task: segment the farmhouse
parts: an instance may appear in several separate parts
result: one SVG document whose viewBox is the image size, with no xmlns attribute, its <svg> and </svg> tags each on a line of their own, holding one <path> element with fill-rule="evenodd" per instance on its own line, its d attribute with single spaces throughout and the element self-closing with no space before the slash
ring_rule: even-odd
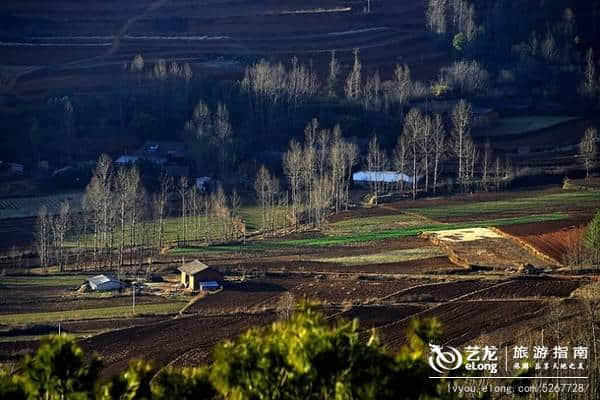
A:
<svg viewBox="0 0 600 400">
<path fill-rule="evenodd" d="M 185 264 L 178 268 L 181 273 L 181 284 L 188 289 L 193 291 L 200 290 L 210 290 L 218 288 L 223 279 L 223 275 L 218 271 L 197 260 Z"/>
<path fill-rule="evenodd" d="M 164 165 L 168 163 L 175 164 L 182 162 L 185 156 L 185 145 L 183 142 L 169 141 L 158 141 L 154 142 L 147 142 L 135 153 L 139 158 L 153 163 L 159 165 Z"/>
<path fill-rule="evenodd" d="M 88 284 L 91 289 L 95 291 L 109 291 L 121 289 L 123 285 L 120 281 L 115 278 L 111 276 L 102 274 L 88 279 Z"/>
<path fill-rule="evenodd" d="M 212 182 L 212 178 L 211 178 L 207 176 L 203 176 L 201 177 L 197 177 L 196 180 L 196 188 L 201 191 L 204 192 L 208 190 L 210 185 Z"/>
</svg>

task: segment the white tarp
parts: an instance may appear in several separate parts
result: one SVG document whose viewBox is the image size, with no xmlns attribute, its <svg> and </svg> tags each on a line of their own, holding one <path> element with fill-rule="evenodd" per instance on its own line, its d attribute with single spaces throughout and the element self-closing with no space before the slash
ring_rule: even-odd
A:
<svg viewBox="0 0 600 400">
<path fill-rule="evenodd" d="M 375 182 L 394 183 L 402 181 L 409 183 L 413 183 L 413 178 L 405 174 L 392 171 L 360 171 L 353 174 L 353 182 Z"/>
</svg>

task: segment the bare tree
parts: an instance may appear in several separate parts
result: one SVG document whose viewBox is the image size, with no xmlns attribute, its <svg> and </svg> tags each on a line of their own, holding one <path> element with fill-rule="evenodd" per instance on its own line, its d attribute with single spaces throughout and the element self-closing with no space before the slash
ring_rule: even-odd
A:
<svg viewBox="0 0 600 400">
<path fill-rule="evenodd" d="M 543 42 L 542 40 L 540 51 L 541 49 L 541 54 L 544 59 L 549 62 L 553 62 L 558 56 L 559 52 L 554 35 L 549 29 Z"/>
<path fill-rule="evenodd" d="M 359 155 L 359 151 L 358 147 L 355 143 L 351 142 L 346 142 L 344 146 L 346 164 L 346 168 L 347 174 L 346 180 L 345 207 L 347 211 L 350 202 L 349 193 L 350 182 L 352 178 L 352 171 L 354 167 L 357 163 Z"/>
<path fill-rule="evenodd" d="M 271 175 L 268 181 L 267 189 L 268 209 L 268 221 L 270 230 L 274 231 L 277 227 L 277 214 L 279 203 L 278 203 L 280 188 L 280 183 L 278 178 L 273 175 Z"/>
<path fill-rule="evenodd" d="M 427 24 L 430 30 L 438 34 L 445 34 L 447 31 L 447 5 L 448 0 L 429 0 L 428 8 L 426 12 Z"/>
<path fill-rule="evenodd" d="M 231 160 L 231 155 L 228 151 L 232 138 L 232 127 L 229 120 L 229 112 L 225 104 L 218 104 L 214 124 L 218 150 L 218 154 L 219 172 L 221 177 L 224 177 L 227 162 Z"/>
<path fill-rule="evenodd" d="M 187 215 L 188 211 L 187 207 L 188 193 L 188 189 L 189 185 L 188 178 L 182 175 L 179 180 L 178 191 L 179 197 L 181 201 L 181 214 L 182 222 L 181 220 L 182 232 L 182 239 L 184 243 L 187 243 Z"/>
<path fill-rule="evenodd" d="M 425 115 L 422 120 L 422 127 L 420 135 L 419 146 L 419 151 L 421 155 L 422 159 L 422 163 L 424 171 L 425 183 L 425 192 L 427 193 L 429 189 L 430 168 L 434 150 L 433 137 L 433 123 L 431 118 L 429 115 Z"/>
<path fill-rule="evenodd" d="M 230 218 L 231 216 L 229 208 L 227 206 L 227 202 L 225 194 L 222 186 L 218 185 L 217 189 L 212 193 L 210 197 L 211 201 L 211 212 L 218 224 L 219 228 L 219 236 L 221 240 L 225 240 L 228 236 L 227 228 L 230 224 Z"/>
<path fill-rule="evenodd" d="M 482 186 L 484 191 L 488 190 L 490 171 L 491 173 L 492 153 L 491 143 L 487 140 L 484 146 L 484 152 L 482 162 Z"/>
<path fill-rule="evenodd" d="M 412 94 L 413 90 L 413 83 L 411 77 L 411 73 L 410 69 L 408 65 L 403 65 L 405 66 L 398 65 L 394 72 L 394 96 L 397 103 L 401 106 L 406 103 Z"/>
<path fill-rule="evenodd" d="M 277 306 L 277 310 L 279 315 L 282 320 L 289 320 L 291 317 L 296 306 L 296 301 L 293 294 L 290 292 L 285 292 L 281 297 L 278 302 Z"/>
<path fill-rule="evenodd" d="M 158 220 L 158 232 L 157 239 L 158 251 L 162 250 L 164 242 L 164 219 L 166 216 L 169 202 L 169 198 L 173 189 L 173 178 L 163 173 L 162 173 L 159 179 L 160 187 L 155 199 L 155 207 Z"/>
<path fill-rule="evenodd" d="M 367 157 L 367 169 L 371 177 L 370 181 L 371 191 L 376 205 L 377 204 L 379 195 L 383 193 L 384 187 L 384 178 L 382 173 L 385 169 L 387 165 L 387 158 L 385 153 L 381 148 L 377 137 L 375 134 L 369 143 L 369 149 Z"/>
<path fill-rule="evenodd" d="M 499 191 L 502 177 L 501 174 L 502 169 L 502 165 L 500 157 L 496 157 L 495 163 L 494 178 L 496 189 L 496 191 Z"/>
<path fill-rule="evenodd" d="M 56 235 L 57 257 L 59 272 L 64 272 L 66 259 L 66 249 L 65 242 L 66 236 L 71 229 L 72 223 L 71 207 L 68 200 L 64 200 L 60 205 L 59 212 L 57 216 L 53 219 L 54 231 Z"/>
<path fill-rule="evenodd" d="M 459 182 L 466 178 L 465 168 L 466 166 L 466 149 L 465 144 L 470 136 L 470 132 L 473 116 L 472 106 L 464 100 L 460 100 L 454 108 L 452 114 L 453 128 L 452 132 L 454 151 L 458 161 L 458 173 L 457 177 Z"/>
<path fill-rule="evenodd" d="M 354 63 L 352 69 L 347 78 L 345 84 L 345 94 L 348 99 L 357 99 L 361 97 L 362 91 L 362 65 L 359 58 L 359 49 L 355 48 L 353 51 L 354 55 Z"/>
<path fill-rule="evenodd" d="M 137 229 L 138 225 L 138 221 L 142 218 L 147 200 L 146 193 L 141 186 L 141 179 L 139 169 L 135 166 L 130 168 L 127 175 L 127 186 L 128 194 L 126 197 L 128 202 L 127 207 L 129 215 L 129 222 L 130 242 L 131 252 L 130 252 L 132 263 L 133 263 L 134 250 L 138 243 L 138 233 Z M 138 260 L 138 264 L 141 264 L 141 260 Z"/>
<path fill-rule="evenodd" d="M 308 216 L 309 222 L 311 222 L 313 206 L 312 202 L 314 198 L 313 192 L 317 175 L 317 161 L 316 138 L 318 131 L 318 121 L 314 119 L 305 127 L 305 141 L 303 151 L 303 158 L 302 177 L 305 194 L 305 201 L 308 211 Z"/>
<path fill-rule="evenodd" d="M 593 50 L 591 47 L 586 53 L 585 64 L 583 79 L 580 89 L 581 94 L 590 99 L 594 99 L 597 89 L 596 72 L 596 68 Z"/>
<path fill-rule="evenodd" d="M 97 262 L 98 251 L 101 250 L 108 254 L 110 244 L 109 239 L 110 232 L 112 232 L 113 200 L 113 178 L 112 161 L 109 156 L 102 154 L 98 160 L 90 182 L 87 187 L 83 200 L 83 207 L 90 212 L 93 227 L 94 256 Z"/>
<path fill-rule="evenodd" d="M 456 62 L 449 67 L 442 68 L 440 76 L 440 80 L 450 85 L 461 93 L 466 94 L 479 93 L 485 90 L 489 84 L 489 73 L 481 64 L 474 60 L 468 61 L 462 60 Z"/>
<path fill-rule="evenodd" d="M 347 163 L 345 159 L 346 155 L 345 148 L 345 142 L 341 136 L 341 130 L 338 124 L 334 129 L 332 144 L 330 148 L 329 163 L 331 171 L 331 182 L 334 201 L 334 207 L 336 213 L 340 211 L 343 199 L 346 170 Z"/>
<path fill-rule="evenodd" d="M 363 91 L 363 105 L 365 109 L 379 110 L 381 103 L 381 94 L 382 88 L 380 76 L 377 70 L 372 76 L 368 77 Z"/>
<path fill-rule="evenodd" d="M 254 186 L 257 197 L 261 205 L 262 213 L 262 229 L 266 231 L 267 225 L 267 210 L 269 203 L 269 186 L 271 177 L 269 172 L 263 164 L 259 169 L 256 177 Z"/>
<path fill-rule="evenodd" d="M 51 216 L 49 215 L 47 207 L 43 205 L 38 212 L 38 215 L 36 225 L 36 232 L 35 236 L 37 249 L 40 260 L 41 267 L 45 270 L 49 265 L 49 253 L 51 229 Z"/>
<path fill-rule="evenodd" d="M 291 139 L 289 150 L 283 155 L 283 169 L 288 181 L 291 192 L 292 212 L 294 220 L 294 224 L 297 226 L 299 212 L 301 200 L 301 191 L 302 175 L 304 162 L 302 149 L 300 145 L 296 140 Z"/>
<path fill-rule="evenodd" d="M 413 108 L 407 114 L 404 121 L 403 134 L 406 138 L 407 147 L 408 151 L 408 155 L 411 160 L 410 168 L 412 184 L 412 194 L 414 200 L 416 198 L 418 187 L 418 177 L 420 173 L 421 161 L 420 143 L 423 127 L 423 117 L 421 112 L 419 109 Z"/>
<path fill-rule="evenodd" d="M 337 93 L 336 91 L 337 85 L 338 76 L 340 71 L 340 65 L 337 59 L 335 54 L 335 50 L 331 51 L 331 56 L 329 64 L 327 85 L 328 97 L 335 97 Z"/>
<path fill-rule="evenodd" d="M 404 192 L 404 185 L 405 181 L 403 175 L 407 175 L 407 158 L 408 146 L 406 136 L 402 134 L 398 138 L 396 146 L 394 150 L 393 158 L 394 168 L 397 173 L 402 174 L 398 182 L 398 188 L 397 188 L 400 192 Z"/>
<path fill-rule="evenodd" d="M 325 221 L 326 211 L 331 205 L 332 195 L 331 197 L 332 182 L 330 176 L 326 175 L 321 178 L 316 180 L 315 185 L 315 189 L 313 192 L 313 198 L 311 202 L 313 208 L 312 212 L 314 217 L 314 224 L 317 226 L 322 226 Z"/>
<path fill-rule="evenodd" d="M 130 202 L 128 198 L 131 194 L 128 186 L 129 182 L 127 169 L 123 167 L 116 172 L 114 180 L 114 188 L 116 193 L 120 226 L 120 233 L 119 258 L 119 266 L 123 266 L 124 262 L 124 256 L 126 236 L 125 230 L 128 219 L 128 210 L 127 208 Z"/>
<path fill-rule="evenodd" d="M 433 190 L 434 194 L 436 193 L 438 184 L 438 178 L 440 171 L 440 162 L 444 159 L 446 152 L 446 134 L 443 120 L 441 114 L 436 114 L 432 122 L 432 131 L 433 153 L 434 160 L 433 183 Z"/>
<path fill-rule="evenodd" d="M 594 128 L 587 128 L 584 135 L 579 145 L 579 155 L 586 171 L 586 179 L 590 179 L 590 171 L 594 166 L 596 162 L 598 154 L 598 150 L 597 146 L 598 138 L 597 130 Z"/>
</svg>

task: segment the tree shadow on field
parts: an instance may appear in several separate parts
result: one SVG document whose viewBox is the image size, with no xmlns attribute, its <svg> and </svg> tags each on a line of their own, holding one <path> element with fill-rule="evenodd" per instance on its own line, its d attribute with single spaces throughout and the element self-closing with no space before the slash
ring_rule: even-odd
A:
<svg viewBox="0 0 600 400">
<path fill-rule="evenodd" d="M 224 290 L 246 292 L 283 292 L 287 290 L 284 287 L 274 283 L 257 281 L 248 281 L 244 282 L 237 283 L 229 282 L 224 283 Z"/>
</svg>

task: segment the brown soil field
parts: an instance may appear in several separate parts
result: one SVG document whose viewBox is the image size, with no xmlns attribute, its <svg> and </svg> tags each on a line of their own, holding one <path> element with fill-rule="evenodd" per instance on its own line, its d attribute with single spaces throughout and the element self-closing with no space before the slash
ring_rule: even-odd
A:
<svg viewBox="0 0 600 400">
<path fill-rule="evenodd" d="M 497 283 L 496 281 L 470 280 L 459 280 L 457 281 L 443 282 L 426 285 L 421 286 L 406 290 L 394 296 L 386 298 L 386 301 L 395 302 L 447 302 L 462 296 L 491 287 Z"/>
<path fill-rule="evenodd" d="M 512 280 L 501 286 L 491 288 L 472 295 L 466 299 L 470 300 L 510 299 L 551 297 L 558 298 L 564 298 L 569 297 L 572 292 L 587 282 L 585 280 L 536 277 L 534 278 L 524 278 Z"/>
<path fill-rule="evenodd" d="M 259 262 L 261 261 L 243 263 L 249 267 L 256 265 L 262 265 L 270 270 L 279 271 L 284 267 L 286 271 L 291 271 L 312 274 L 317 273 L 354 274 L 413 274 L 444 273 L 456 271 L 457 267 L 449 261 L 447 257 L 435 257 L 427 259 L 390 263 L 367 265 L 357 265 L 347 266 L 339 264 L 312 261 L 290 261 L 286 262 L 278 261 Z"/>
<path fill-rule="evenodd" d="M 229 313 L 244 312 L 256 310 L 266 307 L 274 306 L 281 295 L 288 291 L 294 290 L 298 286 L 302 285 L 310 279 L 306 278 L 297 277 L 285 278 L 270 278 L 251 280 L 244 282 L 227 282 L 223 291 L 209 295 L 199 300 L 186 310 L 187 313 L 200 313 L 203 315 L 221 315 Z"/>
<path fill-rule="evenodd" d="M 560 231 L 569 231 L 586 225 L 590 222 L 591 215 L 583 214 L 577 214 L 568 219 L 559 221 L 540 222 L 536 223 L 524 224 L 508 225 L 497 228 L 502 231 L 514 236 L 523 237 L 548 234 Z"/>
<path fill-rule="evenodd" d="M 537 317 L 544 307 L 544 303 L 540 301 L 459 301 L 445 304 L 418 314 L 419 318 L 435 317 L 441 322 L 444 328 L 444 336 L 446 343 L 456 345 L 466 343 L 481 335 L 491 333 L 501 328 L 509 326 L 523 326 L 529 319 Z M 404 342 L 405 338 L 404 334 L 410 319 L 406 319 L 378 328 L 384 342 L 392 349 L 398 349 Z"/>
<path fill-rule="evenodd" d="M 337 308 L 333 308 L 327 309 L 326 313 L 333 315 L 333 316 L 348 320 L 358 319 L 359 321 L 361 330 L 365 330 L 378 327 L 413 315 L 426 309 L 426 307 L 421 305 L 379 305 L 353 306 L 350 310 L 344 311 Z"/>
<path fill-rule="evenodd" d="M 106 366 L 103 372 L 103 376 L 107 377 L 126 368 L 131 359 L 142 358 L 153 361 L 161 365 L 171 363 L 177 366 L 202 363 L 209 360 L 214 345 L 223 339 L 234 336 L 253 326 L 266 324 L 272 321 L 275 316 L 269 312 L 260 314 L 237 314 L 226 316 L 205 317 L 196 315 L 140 327 L 135 327 L 102 334 L 81 342 L 84 349 L 90 353 L 95 353 L 102 357 Z"/>
<path fill-rule="evenodd" d="M 311 58 L 316 69 L 325 73 L 330 50 L 336 50 L 341 64 L 351 65 L 353 48 L 361 48 L 362 67 L 368 71 L 379 70 L 387 80 L 397 63 L 409 63 L 416 78 L 429 80 L 436 76 L 441 65 L 448 62 L 447 51 L 439 49 L 434 40 L 426 31 L 423 2 L 414 0 L 403 2 L 385 0 L 374 3 L 370 14 L 363 13 L 363 3 L 335 2 L 329 5 L 317 0 L 255 1 L 206 1 L 199 5 L 188 1 L 136 0 L 125 3 L 113 1 L 97 2 L 90 7 L 72 0 L 48 3 L 43 1 L 19 2 L 10 0 L 0 4 L 0 15 L 10 15 L 3 23 L 0 34 L 13 39 L 2 42 L 3 62 L 14 75 L 14 67 L 21 68 L 16 92 L 23 95 L 35 95 L 63 87 L 66 83 L 84 92 L 106 89 L 124 62 L 131 60 L 135 54 L 141 53 L 149 64 L 161 59 L 191 62 L 196 72 L 221 73 L 226 69 L 239 76 L 244 70 L 236 59 L 241 56 L 266 57 L 287 62 L 296 54 L 305 63 Z M 92 81 L 83 76 L 96 68 L 109 68 L 109 74 L 98 74 Z M 220 68 L 209 67 L 216 62 L 221 64 Z"/>
<path fill-rule="evenodd" d="M 342 279 L 336 278 L 314 279 L 304 283 L 290 290 L 293 295 L 298 298 L 306 297 L 326 304 L 337 304 L 346 303 L 351 304 L 372 303 L 376 303 L 382 298 L 393 294 L 399 291 L 415 285 L 421 284 L 424 281 L 415 279 L 390 279 L 382 280 L 348 279 L 347 277 Z"/>
<path fill-rule="evenodd" d="M 33 350 L 37 348 L 39 342 L 36 340 L 24 340 L 20 341 L 0 342 L 0 363 L 14 363 Z"/>
<path fill-rule="evenodd" d="M 520 229 L 517 227 L 508 227 L 505 231 L 510 234 L 516 236 L 521 240 L 530 245 L 538 251 L 557 261 L 562 263 L 563 259 L 567 255 L 570 248 L 580 242 L 585 232 L 585 228 L 581 227 L 577 228 L 563 229 L 556 231 L 546 233 L 534 234 L 523 234 L 523 232 L 528 232 L 528 228 Z"/>
<path fill-rule="evenodd" d="M 36 312 L 43 312 L 66 311 L 80 309 L 88 309 L 119 306 L 125 306 L 133 304 L 131 296 L 121 295 L 117 295 L 110 297 L 85 297 L 70 290 L 36 288 L 34 287 L 26 287 L 24 288 L 7 288 L 0 289 L 2 295 L 3 303 L 1 313 L 6 314 Z M 159 304 L 173 302 L 163 297 L 146 294 L 136 296 L 136 304 Z"/>
</svg>

